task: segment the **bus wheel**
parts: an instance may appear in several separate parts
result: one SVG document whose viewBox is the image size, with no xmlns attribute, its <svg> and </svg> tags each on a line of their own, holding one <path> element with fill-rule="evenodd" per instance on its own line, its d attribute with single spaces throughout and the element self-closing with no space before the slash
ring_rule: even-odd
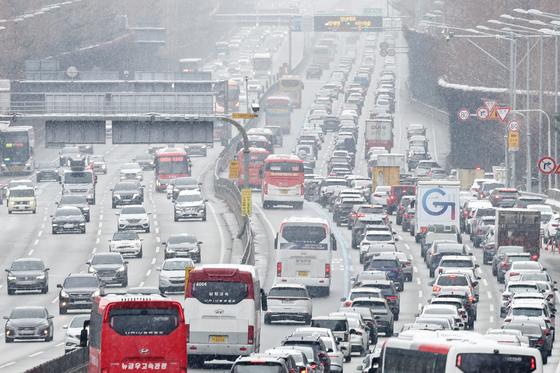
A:
<svg viewBox="0 0 560 373">
<path fill-rule="evenodd" d="M 188 357 L 188 363 L 189 367 L 194 368 L 201 368 L 204 364 L 204 360 L 202 357 L 198 356 L 192 356 L 192 355 Z"/>
</svg>

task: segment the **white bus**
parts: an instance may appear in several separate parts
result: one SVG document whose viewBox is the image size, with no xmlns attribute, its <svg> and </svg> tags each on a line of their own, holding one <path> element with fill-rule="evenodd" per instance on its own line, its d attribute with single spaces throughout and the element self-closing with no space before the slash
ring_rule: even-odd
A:
<svg viewBox="0 0 560 373">
<path fill-rule="evenodd" d="M 421 333 L 417 336 L 410 337 L 400 336 L 396 338 L 390 338 L 384 343 L 380 357 L 381 373 L 477 373 L 481 372 L 504 373 L 542 373 L 543 369 L 542 359 L 539 350 L 532 348 L 499 344 L 493 340 L 485 339 L 482 335 L 478 337 L 470 335 L 463 339 L 457 338 L 441 338 L 437 332 L 432 332 L 428 334 Z"/>
<path fill-rule="evenodd" d="M 277 252 L 277 265 L 276 282 L 297 283 L 307 286 L 311 293 L 315 290 L 322 295 L 328 296 L 330 291 L 332 251 L 337 250 L 337 244 L 327 220 L 321 218 L 307 217 L 290 217 L 281 223 L 279 231 L 276 236 L 274 245 Z"/>
<path fill-rule="evenodd" d="M 259 278 L 255 267 L 249 265 L 221 264 L 198 266 L 189 272 L 187 284 L 185 291 L 185 318 L 187 326 L 187 343 L 188 359 L 190 367 L 200 367 L 205 361 L 216 359 L 234 360 L 240 356 L 245 356 L 255 352 L 259 352 L 260 342 L 261 316 L 261 308 L 266 309 L 266 301 L 261 291 Z"/>
</svg>

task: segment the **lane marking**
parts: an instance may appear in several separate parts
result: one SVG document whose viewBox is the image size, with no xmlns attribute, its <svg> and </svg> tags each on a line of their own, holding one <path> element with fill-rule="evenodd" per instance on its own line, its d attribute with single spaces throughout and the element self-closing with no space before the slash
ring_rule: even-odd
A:
<svg viewBox="0 0 560 373">
<path fill-rule="evenodd" d="M 416 280 L 418 285 L 421 285 L 421 279 L 417 277 Z"/>
<path fill-rule="evenodd" d="M 37 235 L 39 237 L 41 237 L 43 232 L 44 231 L 40 230 Z"/>
<path fill-rule="evenodd" d="M 0 368 L 1 369 L 8 367 L 15 364 L 15 362 L 8 362 L 8 363 L 1 365 Z"/>
<path fill-rule="evenodd" d="M 492 293 L 489 291 L 487 291 L 487 295 L 489 299 L 492 299 Z"/>
<path fill-rule="evenodd" d="M 141 283 L 140 281 L 139 287 L 143 287 L 144 285 L 144 281 L 142 281 Z"/>
<path fill-rule="evenodd" d="M 414 273 L 418 273 L 418 270 L 416 266 L 414 266 L 413 269 Z M 419 280 L 418 278 L 417 280 Z"/>
<path fill-rule="evenodd" d="M 152 271 L 150 268 L 146 273 L 146 277 L 149 277 L 151 275 Z"/>
<path fill-rule="evenodd" d="M 35 249 L 31 249 L 28 253 L 28 256 L 31 256 L 33 254 L 34 250 Z"/>
<path fill-rule="evenodd" d="M 155 229 L 155 233 L 158 234 L 159 234 L 159 229 L 157 226 Z"/>
<path fill-rule="evenodd" d="M 65 343 L 66 342 L 62 342 L 57 344 L 56 343 L 55 347 L 59 347 L 64 345 Z"/>
<path fill-rule="evenodd" d="M 156 240 L 158 243 L 162 241 L 161 240 L 159 236 L 156 236 Z"/>
<path fill-rule="evenodd" d="M 490 312 L 494 312 L 494 305 L 492 304 L 490 304 L 489 307 Z"/>
<path fill-rule="evenodd" d="M 57 302 L 58 300 L 58 296 L 54 298 L 51 302 L 51 304 L 53 304 Z"/>
<path fill-rule="evenodd" d="M 157 253 L 159 253 L 160 249 L 160 246 L 156 246 L 155 251 Z"/>
<path fill-rule="evenodd" d="M 39 239 L 36 239 L 34 242 L 34 246 L 37 246 L 39 242 Z"/>
<path fill-rule="evenodd" d="M 484 285 L 484 286 L 488 286 L 488 283 L 486 279 L 483 279 L 482 281 Z"/>
<path fill-rule="evenodd" d="M 495 322 L 494 321 L 494 316 L 490 316 L 489 321 L 491 323 Z"/>
<path fill-rule="evenodd" d="M 154 258 L 156 257 L 152 258 L 151 264 L 154 265 L 156 262 L 156 258 Z"/>
<path fill-rule="evenodd" d="M 99 236 L 98 238 L 97 236 L 96 243 L 97 244 L 99 244 L 100 240 Z"/>
<path fill-rule="evenodd" d="M 28 357 L 32 357 L 31 358 L 42 354 L 45 352 L 43 351 L 38 351 L 38 352 L 28 355 Z"/>
<path fill-rule="evenodd" d="M 418 292 L 419 298 L 422 298 L 423 297 L 423 293 L 422 290 L 419 290 Z"/>
</svg>

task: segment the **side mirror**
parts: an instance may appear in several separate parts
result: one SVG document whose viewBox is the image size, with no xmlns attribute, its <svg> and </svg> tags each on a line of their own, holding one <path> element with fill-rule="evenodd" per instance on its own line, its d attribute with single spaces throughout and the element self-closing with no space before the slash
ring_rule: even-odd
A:
<svg viewBox="0 0 560 373">
<path fill-rule="evenodd" d="M 161 267 L 157 267 L 156 270 L 156 271 L 160 271 L 163 269 Z"/>
<path fill-rule="evenodd" d="M 10 270 L 9 269 L 5 269 L 5 272 L 10 273 Z"/>
<path fill-rule="evenodd" d="M 61 284 L 57 284 L 56 287 L 62 289 L 63 288 Z"/>
<path fill-rule="evenodd" d="M 542 270 L 545 271 L 547 270 L 546 267 L 543 267 Z"/>
<path fill-rule="evenodd" d="M 50 315 L 49 314 L 48 319 L 54 319 L 54 315 Z"/>
<path fill-rule="evenodd" d="M 197 244 L 202 245 L 203 243 L 203 241 L 198 241 Z"/>
<path fill-rule="evenodd" d="M 9 320 L 9 317 L 7 316 L 3 316 L 3 319 Z"/>
<path fill-rule="evenodd" d="M 432 281 L 428 282 L 429 287 L 430 286 L 433 286 L 435 282 L 436 281 Z"/>
<path fill-rule="evenodd" d="M 162 242 L 161 245 L 163 246 L 167 246 L 167 242 Z"/>
<path fill-rule="evenodd" d="M 62 328 L 64 329 L 68 329 L 68 325 L 63 325 Z"/>
<path fill-rule="evenodd" d="M 91 261 L 87 261 L 86 264 L 91 265 Z"/>
</svg>

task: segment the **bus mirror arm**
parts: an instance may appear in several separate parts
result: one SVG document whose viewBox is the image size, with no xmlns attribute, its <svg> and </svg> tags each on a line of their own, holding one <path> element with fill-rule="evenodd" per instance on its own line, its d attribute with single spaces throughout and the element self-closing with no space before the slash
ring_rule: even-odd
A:
<svg viewBox="0 0 560 373">
<path fill-rule="evenodd" d="M 267 311 L 268 309 L 267 295 L 266 294 L 263 289 L 260 289 L 261 301 L 261 308 L 263 311 Z"/>
<path fill-rule="evenodd" d="M 278 241 L 278 234 L 276 234 L 274 241 L 274 249 L 277 249 Z"/>
</svg>

